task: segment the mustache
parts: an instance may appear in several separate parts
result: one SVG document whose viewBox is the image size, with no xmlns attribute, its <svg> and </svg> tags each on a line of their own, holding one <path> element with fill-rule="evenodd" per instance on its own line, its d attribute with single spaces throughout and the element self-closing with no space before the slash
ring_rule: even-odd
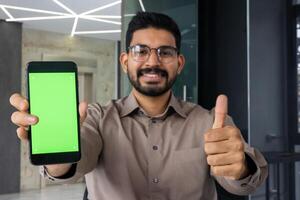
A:
<svg viewBox="0 0 300 200">
<path fill-rule="evenodd" d="M 137 72 L 137 77 L 139 77 L 147 73 L 158 74 L 162 76 L 162 77 L 166 77 L 168 76 L 168 72 L 165 70 L 155 67 L 156 68 L 147 68 L 139 69 Z"/>
</svg>

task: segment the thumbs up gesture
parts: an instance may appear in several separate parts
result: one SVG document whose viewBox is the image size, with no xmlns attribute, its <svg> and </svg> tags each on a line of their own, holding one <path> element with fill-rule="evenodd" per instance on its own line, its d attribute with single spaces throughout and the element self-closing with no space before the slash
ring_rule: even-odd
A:
<svg viewBox="0 0 300 200">
<path fill-rule="evenodd" d="M 212 129 L 205 133 L 204 138 L 205 143 L 204 147 L 207 157 L 207 161 L 211 168 L 212 173 L 216 176 L 222 176 L 236 180 L 246 177 L 249 173 L 245 157 L 244 148 L 244 142 L 241 135 L 240 130 L 235 127 L 231 126 L 224 126 L 227 114 L 228 108 L 228 101 L 226 95 L 219 95 L 216 102 L 215 113 L 215 117 Z"/>
</svg>

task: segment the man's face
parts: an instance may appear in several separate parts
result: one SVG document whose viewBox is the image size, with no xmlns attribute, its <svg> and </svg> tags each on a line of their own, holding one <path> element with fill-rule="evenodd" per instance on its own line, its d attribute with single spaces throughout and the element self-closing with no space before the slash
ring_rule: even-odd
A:
<svg viewBox="0 0 300 200">
<path fill-rule="evenodd" d="M 124 72 L 127 73 L 129 79 L 135 90 L 147 96 L 159 96 L 163 94 L 168 91 L 172 86 L 176 79 L 177 74 L 181 72 L 184 64 L 184 60 L 183 56 L 177 54 L 171 58 L 167 59 L 167 63 L 164 58 L 158 56 L 156 50 L 152 49 L 147 59 L 141 59 L 137 58 L 137 54 L 132 53 L 135 50 L 129 50 L 128 54 L 124 52 L 121 54 L 120 59 Z M 130 46 L 140 45 L 142 47 L 146 48 L 172 47 L 176 48 L 175 38 L 171 33 L 162 29 L 149 28 L 145 29 L 142 29 L 134 32 Z M 167 49 L 161 48 L 162 53 Z M 138 50 L 141 48 L 137 48 Z"/>
</svg>

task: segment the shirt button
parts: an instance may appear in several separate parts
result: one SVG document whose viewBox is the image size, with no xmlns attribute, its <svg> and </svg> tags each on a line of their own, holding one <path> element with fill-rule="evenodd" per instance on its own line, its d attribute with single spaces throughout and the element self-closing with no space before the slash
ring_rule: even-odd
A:
<svg viewBox="0 0 300 200">
<path fill-rule="evenodd" d="M 157 145 L 153 145 L 152 149 L 156 151 L 157 149 L 158 151 L 158 146 Z"/>
<path fill-rule="evenodd" d="M 157 121 L 154 119 L 152 119 L 152 123 L 156 123 Z"/>
<path fill-rule="evenodd" d="M 157 182 L 158 184 L 160 180 L 158 178 L 154 178 L 153 180 L 152 178 L 152 182 L 157 184 Z"/>
</svg>

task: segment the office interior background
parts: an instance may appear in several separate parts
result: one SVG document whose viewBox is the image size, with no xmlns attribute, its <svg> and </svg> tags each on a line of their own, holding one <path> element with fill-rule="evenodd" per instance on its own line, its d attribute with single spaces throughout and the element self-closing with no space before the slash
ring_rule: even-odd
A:
<svg viewBox="0 0 300 200">
<path fill-rule="evenodd" d="M 0 139 L 0 199 L 20 199 L 33 195 L 32 199 L 55 199 L 57 195 L 72 199 L 82 199 L 85 186 L 82 178 L 77 184 L 68 186 L 57 186 L 41 178 L 37 167 L 31 165 L 28 158 L 28 144 L 19 142 L 15 133 L 16 127 L 10 121 L 10 115 L 14 110 L 9 104 L 8 99 L 13 92 L 20 92 L 26 96 L 25 72 L 28 61 L 71 60 L 77 62 L 79 73 L 79 87 L 80 99 L 86 99 L 89 103 L 97 101 L 104 105 L 109 100 L 127 95 L 131 88 L 126 75 L 120 69 L 118 58 L 119 53 L 124 50 L 126 29 L 129 21 L 137 11 L 153 11 L 168 14 L 178 22 L 182 36 L 182 51 L 187 61 L 185 69 L 173 88 L 174 94 L 181 99 L 199 104 L 208 109 L 213 108 L 217 94 L 224 93 L 229 96 L 229 114 L 232 116 L 247 142 L 261 151 L 269 162 L 269 178 L 252 196 L 240 197 L 230 194 L 218 187 L 219 199 L 292 200 L 300 200 L 300 114 L 299 110 L 300 94 L 300 4 L 299 0 L 137 0 L 89 0 L 85 1 L 73 0 L 45 0 L 41 1 L 27 0 L 0 0 Z"/>
</svg>

